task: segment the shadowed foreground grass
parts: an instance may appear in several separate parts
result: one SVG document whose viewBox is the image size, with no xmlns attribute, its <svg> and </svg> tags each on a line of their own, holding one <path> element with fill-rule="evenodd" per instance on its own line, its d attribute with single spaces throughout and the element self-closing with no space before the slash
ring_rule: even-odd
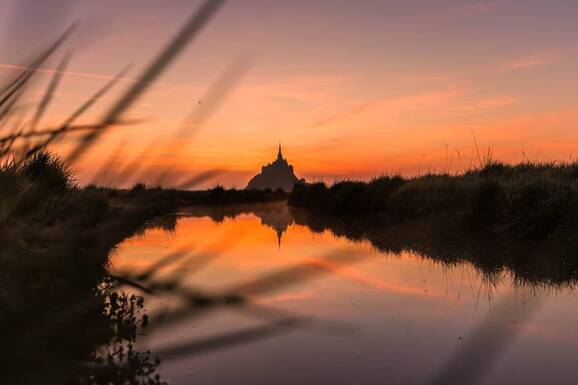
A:
<svg viewBox="0 0 578 385">
<path fill-rule="evenodd" d="M 344 181 L 328 186 L 322 183 L 296 186 L 289 199 L 290 206 L 314 209 L 349 216 L 371 216 L 385 222 L 397 222 L 440 215 L 449 216 L 450 220 L 458 220 L 461 224 L 496 235 L 526 240 L 541 239 L 559 236 L 574 239 L 578 216 L 578 164 L 553 163 L 547 164 L 524 163 L 515 165 L 508 165 L 490 161 L 485 167 L 469 171 L 459 175 L 433 174 L 410 178 L 384 176 L 367 182 Z"/>
<path fill-rule="evenodd" d="M 114 281 L 108 277 L 106 269 L 108 254 L 115 244 L 136 231 L 149 219 L 157 213 L 157 208 L 113 207 L 103 194 L 93 191 L 81 190 L 75 187 L 70 173 L 58 158 L 44 152 L 40 152 L 21 163 L 11 162 L 0 168 L 0 261 L 2 268 L 0 275 L 0 327 L 3 344 L 0 354 L 0 359 L 5 370 L 0 371 L 0 382 L 13 384 L 46 383 L 102 384 L 121 383 L 159 384 L 160 380 L 156 373 L 158 362 L 146 352 L 137 352 L 133 348 L 137 333 L 145 325 L 142 298 L 116 291 Z"/>
</svg>

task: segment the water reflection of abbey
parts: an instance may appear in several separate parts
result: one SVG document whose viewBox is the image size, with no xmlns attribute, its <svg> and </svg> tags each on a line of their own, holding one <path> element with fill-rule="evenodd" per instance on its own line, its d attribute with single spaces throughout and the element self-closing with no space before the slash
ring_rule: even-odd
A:
<svg viewBox="0 0 578 385">
<path fill-rule="evenodd" d="M 283 234 L 287 231 L 288 227 L 294 223 L 292 216 L 287 205 L 281 204 L 282 205 L 271 206 L 269 209 L 260 211 L 258 210 L 253 212 L 256 216 L 260 218 L 262 224 L 275 230 L 277 237 L 279 249 L 281 247 L 281 243 Z"/>
<path fill-rule="evenodd" d="M 276 234 L 278 246 L 281 247 L 282 237 L 288 229 L 294 222 L 288 206 L 283 202 L 274 202 L 261 204 L 227 206 L 204 208 L 199 208 L 194 210 L 188 215 L 199 216 L 207 216 L 216 222 L 221 222 L 226 218 L 234 218 L 239 215 L 244 214 L 250 214 L 254 215 L 260 219 L 262 225 L 274 230 Z"/>
</svg>

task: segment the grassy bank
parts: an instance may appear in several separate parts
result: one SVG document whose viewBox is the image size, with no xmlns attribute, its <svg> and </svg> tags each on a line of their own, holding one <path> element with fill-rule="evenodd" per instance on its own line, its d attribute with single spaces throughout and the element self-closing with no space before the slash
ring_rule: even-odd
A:
<svg viewBox="0 0 578 385">
<path fill-rule="evenodd" d="M 21 163 L 8 163 L 0 168 L 0 259 L 3 268 L 0 274 L 0 327 L 3 344 L 0 359 L 10 369 L 0 372 L 0 383 L 69 383 L 90 384 L 121 383 L 160 384 L 156 374 L 157 363 L 148 353 L 136 351 L 133 347 L 137 334 L 143 325 L 142 298 L 118 292 L 106 269 L 109 251 L 119 242 L 142 227 L 144 223 L 159 212 L 157 208 L 113 207 L 103 194 L 76 188 L 69 172 L 57 158 L 45 153 L 39 153 Z"/>
<path fill-rule="evenodd" d="M 388 176 L 377 178 L 369 182 L 344 181 L 328 186 L 322 183 L 297 186 L 289 197 L 289 205 L 319 210 L 347 216 L 371 216 L 386 222 L 400 222 L 418 218 L 444 215 L 474 228 L 498 235 L 523 239 L 542 239 L 559 235 L 574 238 L 578 217 L 578 164 L 542 164 L 526 163 L 513 165 L 491 162 L 484 167 L 457 175 L 439 174 L 430 174 L 412 178 L 405 178 L 398 176 Z"/>
</svg>

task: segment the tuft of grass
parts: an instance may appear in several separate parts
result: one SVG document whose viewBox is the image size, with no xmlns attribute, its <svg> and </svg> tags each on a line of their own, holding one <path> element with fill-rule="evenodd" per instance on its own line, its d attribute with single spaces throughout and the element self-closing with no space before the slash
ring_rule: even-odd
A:
<svg viewBox="0 0 578 385">
<path fill-rule="evenodd" d="M 21 166 L 19 171 L 21 175 L 27 178 L 32 182 L 40 185 L 49 190 L 61 192 L 73 187 L 73 179 L 72 174 L 60 159 L 52 154 L 43 151 L 35 154 L 31 157 L 25 160 Z"/>
</svg>

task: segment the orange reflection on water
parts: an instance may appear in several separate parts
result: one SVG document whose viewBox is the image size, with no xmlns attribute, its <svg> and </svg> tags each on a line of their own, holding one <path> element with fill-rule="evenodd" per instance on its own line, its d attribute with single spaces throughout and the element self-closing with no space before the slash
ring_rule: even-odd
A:
<svg viewBox="0 0 578 385">
<path fill-rule="evenodd" d="M 241 282 L 247 282 L 267 274 L 305 264 L 321 270 L 326 279 L 296 284 L 299 290 L 292 287 L 281 293 L 272 293 L 259 301 L 278 301 L 282 302 L 312 299 L 317 291 L 324 290 L 326 296 L 336 295 L 324 289 L 330 285 L 344 286 L 346 291 L 352 285 L 365 287 L 380 292 L 451 299 L 457 296 L 448 293 L 448 288 L 433 286 L 431 280 L 426 286 L 422 279 L 416 276 L 416 266 L 423 265 L 423 260 L 416 255 L 405 253 L 401 256 L 387 257 L 388 265 L 371 246 L 365 243 L 355 244 L 333 236 L 329 233 L 314 233 L 304 226 L 290 224 L 278 243 L 275 226 L 262 224 L 267 220 L 252 214 L 241 214 L 233 219 L 228 217 L 218 223 L 208 217 L 183 216 L 178 219 L 175 229 L 171 231 L 153 228 L 120 244 L 111 261 L 114 269 L 120 272 L 139 272 L 168 254 L 187 249 L 190 254 L 165 268 L 165 272 L 188 269 L 195 271 L 188 278 L 190 282 L 201 283 L 214 291 Z M 345 264 L 325 258 L 339 249 L 362 256 L 352 264 Z"/>
</svg>

